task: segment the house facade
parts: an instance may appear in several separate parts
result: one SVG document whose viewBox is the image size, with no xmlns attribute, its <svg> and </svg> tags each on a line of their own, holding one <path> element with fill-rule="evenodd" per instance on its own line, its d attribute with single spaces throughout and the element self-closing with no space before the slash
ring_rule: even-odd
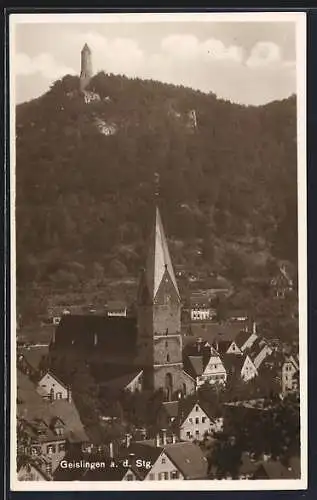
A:
<svg viewBox="0 0 317 500">
<path fill-rule="evenodd" d="M 206 434 L 221 432 L 223 429 L 223 418 L 218 416 L 212 416 L 210 411 L 197 401 L 193 403 L 192 408 L 184 415 L 180 418 L 179 427 L 179 436 L 181 441 L 202 440 Z"/>
<path fill-rule="evenodd" d="M 42 376 L 37 385 L 37 392 L 44 398 L 52 400 L 58 399 L 71 400 L 71 392 L 69 388 L 61 381 L 49 370 L 45 375 Z"/>
</svg>

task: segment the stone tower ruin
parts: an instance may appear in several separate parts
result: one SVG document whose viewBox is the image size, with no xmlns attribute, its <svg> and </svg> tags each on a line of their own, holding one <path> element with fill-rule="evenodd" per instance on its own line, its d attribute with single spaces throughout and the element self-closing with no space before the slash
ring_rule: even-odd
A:
<svg viewBox="0 0 317 500">
<path fill-rule="evenodd" d="M 80 83 L 80 91 L 84 91 L 89 84 L 91 79 L 93 75 L 92 64 L 92 58 L 91 51 L 88 45 L 86 43 L 81 51 L 81 62 Z"/>
</svg>

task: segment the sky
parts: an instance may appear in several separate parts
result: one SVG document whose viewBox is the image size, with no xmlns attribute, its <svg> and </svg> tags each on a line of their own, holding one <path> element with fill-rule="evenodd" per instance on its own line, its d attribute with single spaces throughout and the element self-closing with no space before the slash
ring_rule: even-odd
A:
<svg viewBox="0 0 317 500">
<path fill-rule="evenodd" d="M 296 92 L 296 46 L 295 25 L 294 21 L 278 22 L 217 22 L 181 21 L 163 22 L 135 22 L 131 17 L 131 22 L 110 22 L 105 21 L 89 22 L 89 14 L 85 16 L 86 22 L 64 22 L 53 22 L 15 23 L 13 63 L 17 104 L 35 98 L 47 91 L 52 83 L 67 74 L 80 74 L 80 53 L 84 43 L 88 44 L 92 52 L 93 69 L 95 73 L 102 70 L 107 73 L 124 74 L 129 77 L 138 77 L 187 86 L 206 92 L 213 92 L 219 97 L 243 104 L 258 105 L 285 98 Z"/>
</svg>

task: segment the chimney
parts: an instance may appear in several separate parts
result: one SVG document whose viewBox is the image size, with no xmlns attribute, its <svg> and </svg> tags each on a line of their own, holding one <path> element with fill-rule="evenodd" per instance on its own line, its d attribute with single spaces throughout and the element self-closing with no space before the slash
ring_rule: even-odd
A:
<svg viewBox="0 0 317 500">
<path fill-rule="evenodd" d="M 114 449 L 113 442 L 110 442 L 109 445 L 109 455 L 112 460 L 114 457 Z"/>
<path fill-rule="evenodd" d="M 72 401 L 72 392 L 70 387 L 68 385 L 67 392 L 67 400 L 70 404 Z"/>
<path fill-rule="evenodd" d="M 264 453 L 263 454 L 263 461 L 266 462 L 271 458 L 270 454 Z"/>
<path fill-rule="evenodd" d="M 155 441 L 155 446 L 158 447 L 160 446 L 160 438 L 159 434 L 156 434 Z"/>
<path fill-rule="evenodd" d="M 166 429 L 162 429 L 162 442 L 163 446 L 166 446 L 167 442 L 167 431 Z"/>
<path fill-rule="evenodd" d="M 131 434 L 127 433 L 126 435 L 125 433 L 125 443 L 127 448 L 131 447 L 130 446 L 131 440 Z"/>
</svg>

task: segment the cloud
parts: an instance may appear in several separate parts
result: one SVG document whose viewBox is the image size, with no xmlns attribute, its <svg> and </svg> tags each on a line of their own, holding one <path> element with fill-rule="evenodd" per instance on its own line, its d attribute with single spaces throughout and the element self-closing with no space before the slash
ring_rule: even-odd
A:
<svg viewBox="0 0 317 500">
<path fill-rule="evenodd" d="M 246 104 L 263 104 L 277 98 L 282 98 L 296 91 L 296 66 L 294 61 L 284 60 L 281 47 L 272 41 L 257 41 L 249 51 L 237 42 L 229 44 L 215 37 L 201 39 L 193 34 L 182 34 L 174 33 L 156 40 L 155 44 L 142 43 L 142 37 L 122 37 L 104 35 L 92 29 L 80 33 L 64 34 L 58 45 L 53 45 L 50 49 L 43 44 L 46 50 L 32 58 L 21 52 L 15 56 L 16 75 L 28 75 L 26 87 L 30 85 L 30 79 L 33 78 L 34 88 L 42 89 L 45 85 L 40 85 L 40 81 L 55 80 L 66 74 L 80 74 L 80 50 L 86 42 L 92 50 L 93 73 L 101 71 L 148 79 L 153 79 L 168 83 L 187 86 L 206 92 L 215 92 L 219 97 Z M 33 93 L 25 88 L 22 81 L 19 93 L 28 97 Z M 77 71 L 72 68 L 73 64 Z M 40 79 L 39 75 L 45 78 Z"/>
<path fill-rule="evenodd" d="M 192 35 L 170 35 L 162 40 L 161 47 L 163 51 L 176 58 L 189 59 L 197 58 L 205 62 L 220 61 L 230 61 L 241 62 L 243 57 L 243 51 L 241 47 L 232 45 L 226 47 L 224 43 L 220 40 L 212 38 L 206 40 L 201 43 L 198 38 Z"/>
<path fill-rule="evenodd" d="M 253 47 L 251 51 L 250 57 L 246 60 L 246 65 L 253 68 L 266 67 L 270 65 L 278 63 L 282 61 L 281 49 L 276 43 L 270 42 L 261 41 L 256 43 Z"/>
<path fill-rule="evenodd" d="M 35 74 L 40 74 L 45 78 L 50 80 L 54 79 L 58 79 L 66 74 L 75 74 L 76 72 L 74 69 L 58 62 L 55 59 L 51 54 L 47 53 L 42 53 L 32 58 L 27 55 L 23 53 L 18 53 L 15 57 L 14 63 L 15 67 L 16 75 L 23 75 L 25 76 Z"/>
</svg>

